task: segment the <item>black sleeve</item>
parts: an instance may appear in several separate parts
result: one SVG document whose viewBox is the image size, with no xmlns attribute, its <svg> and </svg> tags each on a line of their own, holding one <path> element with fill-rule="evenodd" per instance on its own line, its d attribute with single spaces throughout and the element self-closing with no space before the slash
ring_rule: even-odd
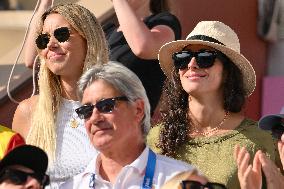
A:
<svg viewBox="0 0 284 189">
<path fill-rule="evenodd" d="M 116 28 L 115 24 L 111 22 L 107 22 L 109 23 L 104 24 L 102 27 L 103 30 L 107 39 L 111 36 L 110 35 Z"/>
<path fill-rule="evenodd" d="M 179 21 L 177 17 L 172 14 L 171 14 L 168 12 L 164 12 L 154 15 L 152 15 L 148 17 L 144 20 L 145 23 L 150 29 L 158 25 L 164 25 L 168 26 L 174 31 L 175 35 L 175 40 L 181 39 L 181 26 Z"/>
</svg>

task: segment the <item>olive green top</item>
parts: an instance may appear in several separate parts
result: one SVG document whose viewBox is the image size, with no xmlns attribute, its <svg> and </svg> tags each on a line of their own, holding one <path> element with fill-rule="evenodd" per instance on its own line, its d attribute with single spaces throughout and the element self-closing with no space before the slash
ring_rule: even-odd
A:
<svg viewBox="0 0 284 189">
<path fill-rule="evenodd" d="M 237 167 L 234 158 L 234 148 L 236 144 L 246 147 L 252 157 L 254 157 L 255 152 L 260 149 L 265 152 L 274 162 L 277 154 L 275 143 L 270 133 L 257 128 L 256 122 L 245 118 L 236 129 L 220 135 L 207 137 L 199 137 L 192 139 L 185 143 L 177 150 L 177 154 L 175 158 L 189 163 L 197 167 L 201 173 L 202 173 L 212 182 L 223 183 L 229 189 L 240 189 L 237 173 Z M 147 143 L 157 153 L 161 152 L 155 145 L 158 141 L 161 124 L 151 129 L 147 137 Z"/>
</svg>

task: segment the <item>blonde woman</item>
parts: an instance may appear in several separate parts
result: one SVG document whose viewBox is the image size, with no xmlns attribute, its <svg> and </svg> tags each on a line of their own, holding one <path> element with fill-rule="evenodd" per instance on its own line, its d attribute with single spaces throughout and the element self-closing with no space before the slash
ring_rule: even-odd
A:
<svg viewBox="0 0 284 189">
<path fill-rule="evenodd" d="M 74 110 L 80 106 L 76 93 L 76 84 L 82 73 L 95 64 L 107 62 L 108 58 L 108 53 L 106 41 L 102 30 L 95 16 L 87 9 L 79 5 L 73 4 L 66 4 L 53 7 L 45 12 L 41 17 L 39 26 L 37 30 L 38 35 L 35 40 L 38 52 L 41 62 L 39 74 L 39 94 L 23 101 L 18 106 L 14 116 L 12 127 L 25 138 L 27 143 L 40 147 L 46 151 L 49 157 L 50 163 L 48 170 L 51 180 L 52 188 L 58 188 L 59 184 L 71 177 L 83 171 L 87 164 L 93 157 L 97 153 L 90 143 L 85 130 L 83 121 L 79 119 Z"/>
<path fill-rule="evenodd" d="M 184 171 L 179 173 L 173 177 L 164 184 L 161 189 L 206 189 L 225 189 L 227 188 L 223 185 L 218 183 L 213 183 L 209 182 L 207 178 L 204 176 L 199 174 L 197 170 L 195 169 L 196 170 L 188 171 Z"/>
</svg>

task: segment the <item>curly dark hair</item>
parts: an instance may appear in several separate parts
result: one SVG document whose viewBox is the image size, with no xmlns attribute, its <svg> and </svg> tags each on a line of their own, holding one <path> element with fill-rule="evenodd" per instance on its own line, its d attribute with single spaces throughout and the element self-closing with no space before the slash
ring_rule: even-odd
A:
<svg viewBox="0 0 284 189">
<path fill-rule="evenodd" d="M 168 156 L 175 157 L 177 149 L 185 142 L 190 139 L 188 133 L 192 123 L 188 114 L 188 99 L 189 95 L 182 87 L 181 83 L 177 69 L 174 69 L 171 75 L 172 77 L 166 79 L 163 91 L 162 102 L 162 120 L 163 126 L 160 133 L 159 140 L 157 145 L 162 151 L 161 153 Z M 228 57 L 221 53 L 221 57 L 217 57 L 219 58 L 223 64 L 224 71 L 223 72 L 224 81 L 223 86 L 224 106 L 224 110 L 230 112 L 240 112 L 244 106 L 245 100 L 245 91 L 244 89 L 242 72 L 240 70 Z"/>
<path fill-rule="evenodd" d="M 167 0 L 150 0 L 150 10 L 153 14 L 157 14 L 165 11 L 169 11 L 169 9 L 168 5 Z"/>
</svg>

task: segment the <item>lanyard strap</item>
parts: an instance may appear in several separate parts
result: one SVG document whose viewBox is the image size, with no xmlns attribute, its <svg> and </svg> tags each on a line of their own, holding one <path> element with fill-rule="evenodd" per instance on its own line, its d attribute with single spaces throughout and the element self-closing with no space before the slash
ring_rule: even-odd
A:
<svg viewBox="0 0 284 189">
<path fill-rule="evenodd" d="M 146 170 L 144 178 L 143 184 L 141 188 L 142 189 L 148 189 L 152 188 L 154 173 L 155 173 L 156 159 L 156 155 L 150 148 L 149 150 L 148 159 L 147 163 Z"/>
<path fill-rule="evenodd" d="M 141 187 L 141 189 L 150 189 L 152 188 L 154 173 L 155 173 L 156 159 L 156 155 L 150 148 L 149 151 L 147 163 L 146 170 L 144 177 L 143 183 Z M 92 174 L 90 178 L 89 184 L 89 188 L 95 189 L 95 174 Z"/>
</svg>

